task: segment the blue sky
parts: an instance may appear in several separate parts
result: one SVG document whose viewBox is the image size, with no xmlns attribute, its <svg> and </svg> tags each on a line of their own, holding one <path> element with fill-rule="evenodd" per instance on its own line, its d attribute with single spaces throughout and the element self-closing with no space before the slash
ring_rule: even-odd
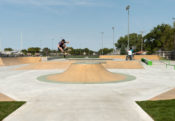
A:
<svg viewBox="0 0 175 121">
<path fill-rule="evenodd" d="M 0 0 L 0 46 L 1 50 L 4 48 L 10 47 L 16 49 L 20 49 L 20 34 L 22 31 L 23 41 L 23 49 L 34 46 L 37 47 L 47 47 L 56 49 L 58 41 L 62 38 L 64 38 L 70 42 L 69 46 L 76 48 L 84 48 L 86 47 L 95 50 L 101 49 L 101 32 L 104 32 L 104 47 L 112 48 L 112 26 L 116 27 L 115 28 L 115 42 L 121 36 L 127 35 L 127 12 L 125 9 L 127 5 L 131 5 L 130 12 L 130 33 L 140 33 L 140 31 L 144 31 L 144 34 L 148 33 L 151 29 L 159 24 L 166 23 L 172 25 L 173 21 L 172 18 L 175 17 L 175 0 Z"/>
</svg>

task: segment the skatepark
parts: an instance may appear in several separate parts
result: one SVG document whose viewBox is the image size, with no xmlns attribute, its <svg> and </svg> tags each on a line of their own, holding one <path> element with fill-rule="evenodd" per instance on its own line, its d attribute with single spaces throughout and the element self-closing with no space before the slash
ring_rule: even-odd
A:
<svg viewBox="0 0 175 121">
<path fill-rule="evenodd" d="M 1 17 L 0 22 L 0 121 L 175 121 L 175 22 L 175 16 L 173 11 L 175 11 L 175 0 L 171 0 L 167 1 L 163 0 L 159 1 L 147 0 L 127 0 L 123 1 L 115 0 L 27 0 L 1 0 L 0 5 L 0 13 Z"/>
<path fill-rule="evenodd" d="M 173 67 L 166 68 L 166 65 L 160 61 L 158 56 L 151 55 L 153 56 L 147 56 L 153 63 L 152 67 L 140 61 L 141 56 L 135 56 L 136 59 L 131 61 L 125 61 L 122 56 L 104 56 L 94 59 L 58 59 L 48 60 L 41 57 L 29 57 L 7 58 L 1 58 L 0 75 L 0 100 L 5 101 L 26 101 L 26 103 L 2 121 L 40 121 L 38 120 L 47 121 L 124 121 L 154 121 L 151 117 L 136 104 L 136 101 L 168 99 L 175 99 L 173 90 L 175 77 L 174 78 L 175 71 Z"/>
</svg>

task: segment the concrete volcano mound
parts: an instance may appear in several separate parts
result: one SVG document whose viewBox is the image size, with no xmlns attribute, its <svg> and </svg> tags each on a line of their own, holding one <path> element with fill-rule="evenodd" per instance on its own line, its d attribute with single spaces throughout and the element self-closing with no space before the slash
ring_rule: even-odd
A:
<svg viewBox="0 0 175 121">
<path fill-rule="evenodd" d="M 59 74 L 49 75 L 45 78 L 46 80 L 51 81 L 57 82 L 74 83 L 97 83 L 114 82 L 124 80 L 127 78 L 126 75 L 119 74 L 115 73 L 112 73 L 108 71 L 104 68 L 102 64 L 98 63 L 89 63 L 85 62 L 87 63 L 75 63 L 71 64 L 69 68 L 64 72 Z"/>
</svg>

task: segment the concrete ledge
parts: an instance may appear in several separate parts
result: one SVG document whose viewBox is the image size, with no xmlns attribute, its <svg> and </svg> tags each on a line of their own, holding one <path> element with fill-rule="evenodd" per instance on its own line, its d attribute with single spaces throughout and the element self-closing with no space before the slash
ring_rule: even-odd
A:
<svg viewBox="0 0 175 121">
<path fill-rule="evenodd" d="M 48 61 L 48 57 L 41 57 L 41 61 L 43 62 L 47 62 Z"/>
<path fill-rule="evenodd" d="M 1 57 L 0 60 L 0 64 L 1 66 L 5 65 L 9 66 L 7 65 L 15 65 L 24 64 L 33 63 L 37 63 L 42 61 L 41 57 Z"/>
<path fill-rule="evenodd" d="M 152 65 L 152 61 L 145 58 L 143 58 L 140 60 L 148 65 Z"/>
<path fill-rule="evenodd" d="M 157 55 L 134 55 L 134 59 L 137 60 L 141 60 L 141 58 L 146 58 L 150 60 L 158 60 L 161 58 Z M 121 59 L 125 60 L 126 59 L 126 55 L 102 55 L 98 58 L 104 58 L 117 59 Z"/>
</svg>

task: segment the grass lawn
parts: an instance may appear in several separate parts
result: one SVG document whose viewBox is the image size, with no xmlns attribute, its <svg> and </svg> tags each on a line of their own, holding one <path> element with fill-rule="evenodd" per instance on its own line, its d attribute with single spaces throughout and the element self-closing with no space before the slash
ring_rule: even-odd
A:
<svg viewBox="0 0 175 121">
<path fill-rule="evenodd" d="M 167 100 L 159 101 L 138 101 L 137 104 L 139 104 L 143 109 L 146 112 L 155 120 L 153 121 L 175 121 L 175 99 L 171 100 Z"/>
<path fill-rule="evenodd" d="M 0 102 L 0 121 L 1 121 L 6 117 L 17 109 L 25 103 L 26 102 L 18 102 L 12 101 L 10 102 Z"/>
</svg>

